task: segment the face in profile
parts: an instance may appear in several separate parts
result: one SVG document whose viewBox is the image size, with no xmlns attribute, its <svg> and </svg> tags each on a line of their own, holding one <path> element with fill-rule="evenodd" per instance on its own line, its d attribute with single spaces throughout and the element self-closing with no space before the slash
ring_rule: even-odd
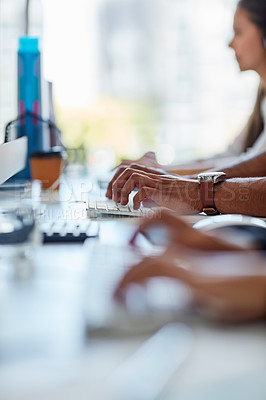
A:
<svg viewBox="0 0 266 400">
<path fill-rule="evenodd" d="M 241 71 L 249 70 L 253 70 L 259 73 L 263 68 L 265 71 L 266 65 L 266 51 L 263 45 L 263 36 L 261 30 L 251 21 L 249 13 L 244 8 L 238 7 L 235 14 L 234 19 L 234 23 L 233 27 L 234 31 L 234 35 L 233 39 L 229 45 L 235 52 L 236 58 L 239 65 Z"/>
</svg>

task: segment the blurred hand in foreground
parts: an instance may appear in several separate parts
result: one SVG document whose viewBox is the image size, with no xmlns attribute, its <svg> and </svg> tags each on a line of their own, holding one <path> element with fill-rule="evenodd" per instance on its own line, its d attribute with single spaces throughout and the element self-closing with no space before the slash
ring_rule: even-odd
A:
<svg viewBox="0 0 266 400">
<path fill-rule="evenodd" d="M 228 254 L 215 252 L 208 254 L 207 264 L 202 272 L 196 265 L 190 269 L 185 269 L 179 265 L 180 261 L 170 256 L 168 251 L 163 255 L 156 258 L 146 258 L 141 262 L 130 269 L 124 276 L 118 285 L 115 291 L 115 298 L 122 301 L 128 287 L 132 284 L 144 284 L 149 278 L 162 276 L 172 278 L 184 283 L 191 291 L 193 300 L 192 304 L 198 308 L 206 312 L 211 316 L 226 321 L 233 321 L 238 322 L 265 318 L 266 314 L 266 307 L 265 303 L 266 295 L 266 278 L 264 261 L 257 254 L 249 253 L 232 253 Z M 246 267 L 244 275 L 240 271 L 234 275 L 230 274 L 226 275 L 217 275 L 211 272 L 207 272 L 205 268 L 209 265 L 216 264 L 219 257 L 222 257 L 222 262 L 229 266 L 235 267 L 236 262 Z M 196 253 L 194 253 L 194 264 L 196 259 Z"/>
<path fill-rule="evenodd" d="M 172 212 L 163 209 L 158 211 L 153 216 L 141 220 L 140 224 L 133 236 L 130 243 L 134 245 L 135 241 L 139 234 L 141 234 L 152 241 L 152 232 L 157 229 L 160 234 L 160 228 L 166 228 L 161 233 L 162 236 L 166 235 L 170 242 L 176 245 L 186 246 L 191 249 L 206 251 L 225 251 L 254 250 L 254 244 L 250 242 L 250 246 L 247 246 L 246 240 L 243 244 L 235 244 L 228 240 L 226 236 L 223 237 L 216 235 L 214 231 L 210 234 L 194 228 Z M 158 239 L 156 244 L 160 244 Z M 164 238 L 162 237 L 162 242 Z"/>
<path fill-rule="evenodd" d="M 132 267 L 124 276 L 119 283 L 115 291 L 115 298 L 121 301 L 130 285 L 135 283 L 144 284 L 152 277 L 167 277 L 183 282 L 190 290 L 193 296 L 193 304 L 219 319 L 230 321 L 242 321 L 262 318 L 266 316 L 266 280 L 265 259 L 261 252 L 257 251 L 253 243 L 240 245 L 236 245 L 228 241 L 226 237 L 222 238 L 197 230 L 172 213 L 162 210 L 150 218 L 144 219 L 130 241 L 134 244 L 138 235 L 142 234 L 150 239 L 153 228 L 165 227 L 169 233 L 169 242 L 163 254 L 159 256 L 145 258 L 138 264 Z"/>
</svg>

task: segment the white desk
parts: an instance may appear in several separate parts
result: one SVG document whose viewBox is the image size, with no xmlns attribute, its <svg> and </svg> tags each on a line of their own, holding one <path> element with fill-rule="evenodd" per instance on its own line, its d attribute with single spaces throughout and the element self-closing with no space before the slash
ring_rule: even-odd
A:
<svg viewBox="0 0 266 400">
<path fill-rule="evenodd" d="M 101 400 L 106 383 L 111 375 L 135 352 L 147 337 L 109 337 L 90 338 L 86 336 L 82 308 L 86 262 L 86 253 L 81 245 L 46 245 L 36 250 L 32 268 L 29 273 L 21 274 L 16 266 L 8 265 L 2 260 L 0 266 L 0 400 L 33 400 L 84 399 Z M 261 400 L 266 398 L 266 385 L 264 377 L 266 373 L 266 324 L 260 324 L 233 326 L 221 326 L 201 321 L 189 322 L 192 329 L 194 338 L 190 353 L 186 361 L 176 372 L 159 399 L 197 400 L 222 399 L 251 399 Z M 120 223 L 124 226 L 124 232 L 132 230 L 132 221 L 128 226 L 116 221 L 102 221 L 99 240 L 109 241 L 112 232 L 112 241 L 121 240 Z M 63 206 L 54 201 L 54 206 Z M 123 235 L 124 240 L 128 239 Z"/>
</svg>

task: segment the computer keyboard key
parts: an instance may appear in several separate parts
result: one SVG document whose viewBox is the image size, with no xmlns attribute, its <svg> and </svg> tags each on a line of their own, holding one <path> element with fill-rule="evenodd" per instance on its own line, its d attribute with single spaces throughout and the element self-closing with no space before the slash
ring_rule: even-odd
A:
<svg viewBox="0 0 266 400">
<path fill-rule="evenodd" d="M 96 208 L 96 202 L 94 201 L 89 201 L 88 204 L 88 209 L 91 210 L 95 210 Z"/>
<path fill-rule="evenodd" d="M 96 205 L 96 209 L 102 211 L 107 211 L 107 203 L 105 202 L 97 202 Z"/>
<path fill-rule="evenodd" d="M 117 205 L 115 204 L 111 204 L 107 203 L 107 207 L 108 211 L 118 211 L 119 209 Z"/>
<path fill-rule="evenodd" d="M 87 238 L 94 237 L 98 236 L 99 230 L 99 225 L 97 221 L 83 220 L 66 220 L 62 221 L 46 221 L 42 223 L 39 223 L 39 228 L 43 235 L 43 242 L 45 243 L 84 242 Z"/>
<path fill-rule="evenodd" d="M 122 211 L 129 212 L 130 210 L 128 206 L 123 206 L 119 204 L 117 204 L 119 211 L 120 211 L 124 212 Z"/>
<path fill-rule="evenodd" d="M 78 225 L 78 226 L 80 230 L 85 232 L 86 231 L 89 229 L 91 222 L 90 220 L 81 220 Z"/>
<path fill-rule="evenodd" d="M 95 218 L 104 216 L 107 217 L 135 217 L 135 218 L 147 215 L 153 214 L 153 210 L 151 209 L 141 207 L 140 209 L 134 210 L 133 206 L 130 204 L 123 206 L 110 200 L 106 201 L 97 201 L 89 200 L 88 203 L 87 213 L 89 218 Z"/>
</svg>

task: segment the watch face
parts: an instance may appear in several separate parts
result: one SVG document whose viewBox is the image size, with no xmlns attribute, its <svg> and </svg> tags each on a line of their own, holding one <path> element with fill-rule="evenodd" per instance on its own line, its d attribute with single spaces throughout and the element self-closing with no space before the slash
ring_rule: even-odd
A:
<svg viewBox="0 0 266 400">
<path fill-rule="evenodd" d="M 226 176 L 227 175 L 223 172 L 208 172 L 204 173 L 200 173 L 198 176 L 199 183 L 200 181 L 204 181 L 213 180 L 214 182 L 215 183 L 218 178 L 223 178 L 223 180 Z"/>
<path fill-rule="evenodd" d="M 200 175 L 199 177 L 201 181 L 210 180 L 213 178 L 213 175 L 208 175 L 210 174 L 202 175 L 204 174 Z"/>
</svg>

